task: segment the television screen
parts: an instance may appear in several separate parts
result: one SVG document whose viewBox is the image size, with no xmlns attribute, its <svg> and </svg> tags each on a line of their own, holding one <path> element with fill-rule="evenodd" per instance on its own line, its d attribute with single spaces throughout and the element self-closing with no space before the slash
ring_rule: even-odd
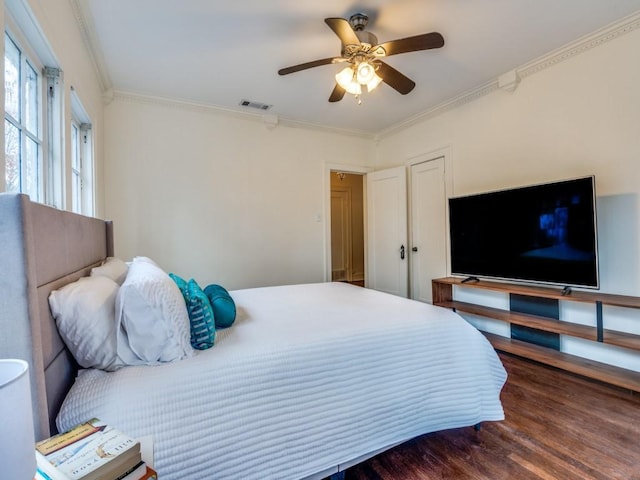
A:
<svg viewBox="0 0 640 480">
<path fill-rule="evenodd" d="M 453 198 L 449 198 L 449 212 L 452 274 L 473 277 L 483 277 L 593 288 L 599 288 L 594 176 Z"/>
</svg>

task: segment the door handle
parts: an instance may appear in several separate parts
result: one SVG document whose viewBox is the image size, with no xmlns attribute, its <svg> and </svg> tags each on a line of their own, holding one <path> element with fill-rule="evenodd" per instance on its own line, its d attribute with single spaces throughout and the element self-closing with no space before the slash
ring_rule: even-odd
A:
<svg viewBox="0 0 640 480">
<path fill-rule="evenodd" d="M 400 250 L 400 257 L 403 261 L 405 257 L 405 246 L 403 245 L 401 245 Z"/>
<path fill-rule="evenodd" d="M 415 247 L 412 247 L 412 252 L 416 252 L 418 251 L 418 247 L 417 246 L 413 246 Z"/>
</svg>

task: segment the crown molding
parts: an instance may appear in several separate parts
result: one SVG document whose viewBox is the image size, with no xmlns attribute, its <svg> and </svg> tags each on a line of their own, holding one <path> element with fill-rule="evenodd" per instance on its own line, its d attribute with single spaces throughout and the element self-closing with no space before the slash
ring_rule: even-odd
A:
<svg viewBox="0 0 640 480">
<path fill-rule="evenodd" d="M 427 110 L 412 116 L 378 133 L 375 137 L 378 141 L 393 134 L 426 120 L 440 115 L 446 112 L 485 96 L 499 89 L 498 80 L 495 79 L 452 98 L 433 107 Z"/>
<path fill-rule="evenodd" d="M 518 74 L 521 79 L 539 72 L 578 55 L 622 36 L 639 28 L 640 26 L 640 12 L 637 12 L 581 38 L 532 61 L 518 68 Z"/>
<path fill-rule="evenodd" d="M 529 76 L 533 75 L 601 45 L 635 30 L 640 27 L 640 11 L 626 17 L 548 53 L 513 70 L 515 75 L 520 81 Z M 435 106 L 381 131 L 375 137 L 377 141 L 414 125 L 476 100 L 499 89 L 499 77 Z"/>
<path fill-rule="evenodd" d="M 155 105 L 211 115 L 222 115 L 248 121 L 259 122 L 271 127 L 269 131 L 281 126 L 310 130 L 355 137 L 373 140 L 375 135 L 365 131 L 343 129 L 278 117 L 275 126 L 272 118 L 276 115 L 260 113 L 244 112 L 225 107 L 171 98 L 155 96 L 119 90 L 109 90 L 107 95 L 103 96 L 107 105 L 116 100 L 131 103 L 147 105 Z"/>
<path fill-rule="evenodd" d="M 88 52 L 95 71 L 97 75 L 101 90 L 104 92 L 108 91 L 112 88 L 112 84 L 98 40 L 95 34 L 95 28 L 90 13 L 82 0 L 70 0 L 70 4 L 78 27 L 80 31 L 83 41 Z"/>
</svg>

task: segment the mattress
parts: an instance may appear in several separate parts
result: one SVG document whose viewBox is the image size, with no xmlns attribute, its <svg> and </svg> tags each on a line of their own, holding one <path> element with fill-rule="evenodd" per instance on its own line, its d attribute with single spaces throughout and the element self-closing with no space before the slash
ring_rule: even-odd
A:
<svg viewBox="0 0 640 480">
<path fill-rule="evenodd" d="M 499 396 L 507 375 L 491 344 L 472 325 L 450 310 L 343 283 L 322 283 L 247 289 L 230 292 L 238 308 L 234 326 L 217 332 L 215 347 L 178 362 L 154 366 L 136 366 L 109 373 L 98 370 L 81 370 L 64 402 L 56 423 L 61 431 L 95 416 L 136 437 L 153 436 L 155 465 L 161 480 L 216 479 L 301 479 L 425 433 L 505 418 Z"/>
</svg>

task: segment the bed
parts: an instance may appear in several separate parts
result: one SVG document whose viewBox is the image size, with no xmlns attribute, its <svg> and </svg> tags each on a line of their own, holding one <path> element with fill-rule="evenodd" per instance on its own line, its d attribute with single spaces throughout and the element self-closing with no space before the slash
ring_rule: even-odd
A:
<svg viewBox="0 0 640 480">
<path fill-rule="evenodd" d="M 217 333 L 214 347 L 179 361 L 153 366 L 130 366 L 110 373 L 95 369 L 78 369 L 58 333 L 47 302 L 50 292 L 83 276 L 113 254 L 112 224 L 35 204 L 24 195 L 2 194 L 0 198 L 1 282 L 0 304 L 3 330 L 11 333 L 2 337 L 0 356 L 22 358 L 30 363 L 37 439 L 95 416 L 134 436 L 153 438 L 155 466 L 163 480 L 214 478 L 294 479 L 336 477 L 348 467 L 397 444 L 429 432 L 504 419 L 499 395 L 507 376 L 494 350 L 482 335 L 453 311 L 342 283 L 326 283 L 255 288 L 230 292 L 238 310 L 234 325 Z"/>
</svg>

